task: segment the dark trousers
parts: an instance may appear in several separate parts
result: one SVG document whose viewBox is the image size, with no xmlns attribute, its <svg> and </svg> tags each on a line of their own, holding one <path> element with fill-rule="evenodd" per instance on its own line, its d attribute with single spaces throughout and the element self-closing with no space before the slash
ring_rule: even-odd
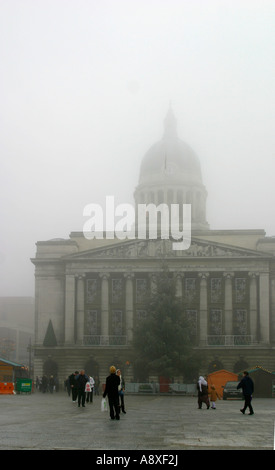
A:
<svg viewBox="0 0 275 470">
<path fill-rule="evenodd" d="M 93 391 L 89 392 L 86 392 L 86 401 L 88 404 L 88 402 L 92 403 L 93 401 Z"/>
<path fill-rule="evenodd" d="M 86 396 L 85 389 L 78 389 L 78 405 L 79 407 L 81 403 L 83 407 L 84 405 L 85 407 L 85 400 Z"/>
<path fill-rule="evenodd" d="M 252 398 L 252 396 L 250 395 L 244 395 L 245 402 L 244 405 L 243 411 L 245 412 L 246 409 L 249 408 L 250 413 L 253 413 L 253 409 L 251 404 Z"/>
<path fill-rule="evenodd" d="M 120 405 L 119 409 L 120 407 L 122 411 L 125 412 L 124 399 L 124 393 L 125 392 L 121 391 L 119 393 Z"/>
<path fill-rule="evenodd" d="M 119 400 L 118 396 L 116 397 L 108 396 L 109 407 L 110 411 L 110 418 L 113 419 L 119 419 Z"/>
<path fill-rule="evenodd" d="M 202 408 L 202 403 L 205 403 L 208 409 L 210 406 L 209 396 L 204 394 L 202 396 L 201 392 L 199 392 L 198 397 L 198 407 L 201 408 Z"/>
<path fill-rule="evenodd" d="M 72 387 L 72 401 L 76 401 L 77 399 L 77 397 L 78 391 L 76 387 Z"/>
</svg>

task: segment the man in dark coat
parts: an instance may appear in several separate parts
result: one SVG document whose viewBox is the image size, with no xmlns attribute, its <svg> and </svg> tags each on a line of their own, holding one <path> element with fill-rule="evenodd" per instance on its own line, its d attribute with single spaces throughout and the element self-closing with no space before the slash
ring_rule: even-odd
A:
<svg viewBox="0 0 275 470">
<path fill-rule="evenodd" d="M 86 399 L 85 390 L 86 384 L 89 380 L 89 377 L 86 375 L 84 370 L 82 370 L 81 369 L 80 374 L 77 375 L 75 379 L 76 380 L 78 397 L 78 405 L 80 408 L 80 402 L 82 405 L 82 407 L 85 407 L 85 397 Z"/>
<path fill-rule="evenodd" d="M 76 377 L 79 373 L 80 372 L 76 371 L 68 377 L 69 381 L 69 385 L 71 389 L 72 393 L 72 401 L 75 402 L 76 402 L 77 398 L 77 388 Z"/>
<path fill-rule="evenodd" d="M 254 413 L 251 403 L 252 397 L 252 395 L 254 391 L 254 384 L 247 371 L 243 371 L 243 377 L 239 384 L 238 383 L 237 389 L 243 388 L 242 389 L 245 401 L 244 406 L 240 411 L 244 414 L 247 407 L 248 407 L 250 411 L 249 415 L 253 415 Z"/>
<path fill-rule="evenodd" d="M 106 379 L 106 384 L 105 389 L 103 394 L 103 398 L 105 398 L 107 394 L 108 395 L 108 399 L 110 412 L 110 418 L 119 420 L 120 419 L 119 412 L 119 397 L 118 388 L 120 384 L 120 380 L 119 376 L 116 375 L 116 370 L 115 366 L 111 366 L 110 369 L 110 374 Z"/>
</svg>

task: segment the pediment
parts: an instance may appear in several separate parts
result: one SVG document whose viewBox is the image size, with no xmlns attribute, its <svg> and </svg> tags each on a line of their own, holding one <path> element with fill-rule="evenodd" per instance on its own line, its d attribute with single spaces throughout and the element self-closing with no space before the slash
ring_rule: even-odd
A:
<svg viewBox="0 0 275 470">
<path fill-rule="evenodd" d="M 207 241 L 196 238 L 192 238 L 191 246 L 186 250 L 177 250 L 173 249 L 173 240 L 158 239 L 154 240 L 129 240 L 107 245 L 106 239 L 106 246 L 83 251 L 63 258 L 68 259 L 106 259 L 110 258 L 117 259 L 131 259 L 154 258 L 231 258 L 237 258 L 248 257 L 257 258 L 261 257 L 270 258 L 268 254 L 261 252 L 219 243 Z"/>
</svg>

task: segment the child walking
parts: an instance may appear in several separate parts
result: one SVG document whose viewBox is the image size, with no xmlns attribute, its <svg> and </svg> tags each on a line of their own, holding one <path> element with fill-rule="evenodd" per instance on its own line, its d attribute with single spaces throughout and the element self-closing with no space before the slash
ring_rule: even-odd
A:
<svg viewBox="0 0 275 470">
<path fill-rule="evenodd" d="M 212 403 L 211 407 L 212 409 L 216 409 L 216 403 L 215 403 L 217 399 L 221 399 L 220 396 L 216 390 L 214 385 L 211 386 L 210 395 L 210 400 Z"/>
</svg>

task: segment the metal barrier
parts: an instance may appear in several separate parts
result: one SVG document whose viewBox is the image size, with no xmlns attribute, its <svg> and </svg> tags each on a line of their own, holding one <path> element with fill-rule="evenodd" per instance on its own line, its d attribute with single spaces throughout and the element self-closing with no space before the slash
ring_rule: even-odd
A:
<svg viewBox="0 0 275 470">
<path fill-rule="evenodd" d="M 0 394 L 14 394 L 14 384 L 10 382 L 0 382 Z"/>
<path fill-rule="evenodd" d="M 252 335 L 210 335 L 208 336 L 207 337 L 207 346 L 229 346 L 234 347 L 234 346 L 238 347 L 243 346 L 251 346 L 256 344 L 257 343 L 254 336 Z"/>
<path fill-rule="evenodd" d="M 127 336 L 123 335 L 84 335 L 83 338 L 83 346 L 123 346 L 127 345 Z"/>
<path fill-rule="evenodd" d="M 197 393 L 196 384 L 189 384 L 171 383 L 167 384 L 167 391 L 162 392 L 163 388 L 161 387 L 159 383 L 127 383 L 126 381 L 126 385 L 125 392 L 131 394 L 131 393 L 138 394 L 160 394 L 164 393 L 173 395 L 193 395 Z"/>
</svg>

